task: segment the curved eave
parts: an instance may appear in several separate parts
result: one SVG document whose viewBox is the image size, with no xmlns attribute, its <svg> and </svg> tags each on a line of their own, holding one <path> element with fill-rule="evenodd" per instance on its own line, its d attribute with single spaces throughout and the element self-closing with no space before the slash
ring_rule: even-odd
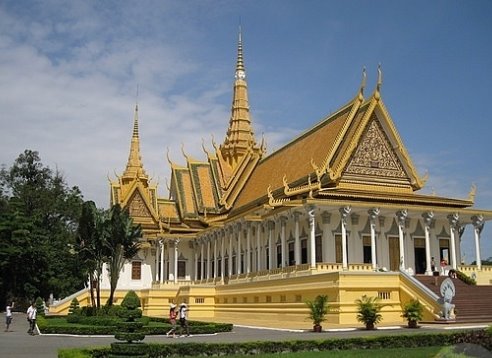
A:
<svg viewBox="0 0 492 358">
<path fill-rule="evenodd" d="M 384 193 L 348 191 L 339 190 L 327 191 L 319 191 L 317 197 L 325 199 L 348 200 L 352 200 L 372 202 L 398 204 L 403 205 L 407 204 L 414 205 L 428 205 L 451 208 L 467 208 L 473 206 L 473 201 L 458 199 L 429 196 L 414 194 L 408 195 L 402 194 Z"/>
</svg>

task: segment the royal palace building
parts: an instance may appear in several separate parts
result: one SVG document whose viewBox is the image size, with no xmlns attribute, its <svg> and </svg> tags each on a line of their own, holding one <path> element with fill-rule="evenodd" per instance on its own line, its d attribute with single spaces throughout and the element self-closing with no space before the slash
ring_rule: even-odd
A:
<svg viewBox="0 0 492 358">
<path fill-rule="evenodd" d="M 416 296 L 426 306 L 426 319 L 439 317 L 438 297 L 418 279 L 433 276 L 434 270 L 444 274 L 451 269 L 463 272 L 485 286 L 491 284 L 492 268 L 481 264 L 481 233 L 485 223 L 492 219 L 492 211 L 474 208 L 475 188 L 464 198 L 451 198 L 419 193 L 427 180 L 417 172 L 381 96 L 382 76 L 379 67 L 376 88 L 367 96 L 365 70 L 360 88 L 354 90 L 355 96 L 337 110 L 273 153 L 267 155 L 265 142 L 255 136 L 251 117 L 241 35 L 239 36 L 231 112 L 228 127 L 224 125 L 225 137 L 222 143 L 212 143 L 209 150 L 203 145 L 204 159 L 196 159 L 183 153 L 182 165 L 168 159 L 171 170 L 168 198 L 160 197 L 157 188 L 146 173 L 140 151 L 138 106 L 135 110 L 129 157 L 124 172 L 110 183 L 111 205 L 118 204 L 128 209 L 135 223 L 143 227 L 140 253 L 125 264 L 116 292 L 117 304 L 128 290 L 135 290 L 142 299 L 144 314 L 165 316 L 169 303 L 187 302 L 190 307 L 190 318 L 280 327 L 301 328 L 311 327 L 305 302 L 320 294 L 327 294 L 331 308 L 327 324 L 341 325 L 357 323 L 355 300 L 365 295 L 378 297 L 387 305 L 383 312 L 384 322 L 401 322 L 402 304 Z M 473 231 L 476 266 L 461 263 L 461 238 L 465 230 Z M 101 288 L 109 290 L 109 280 L 104 277 Z M 78 292 L 79 302 L 88 296 L 86 292 Z M 443 267 L 438 263 L 447 260 Z"/>
</svg>

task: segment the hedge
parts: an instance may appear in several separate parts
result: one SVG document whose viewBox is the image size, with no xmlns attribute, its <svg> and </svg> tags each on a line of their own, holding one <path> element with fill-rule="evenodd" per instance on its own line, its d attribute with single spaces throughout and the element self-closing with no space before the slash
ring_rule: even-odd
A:
<svg viewBox="0 0 492 358">
<path fill-rule="evenodd" d="M 448 346 L 463 343 L 471 343 L 480 345 L 487 349 L 492 350 L 492 334 L 490 330 L 478 330 L 442 333 L 417 334 L 349 338 L 318 340 L 303 340 L 274 342 L 270 341 L 234 343 L 197 343 L 193 342 L 160 344 L 150 343 L 142 347 L 142 353 L 147 353 L 150 358 L 156 358 L 176 356 L 224 356 L 237 354 L 242 355 L 247 355 L 271 353 L 284 353 L 308 351 L 319 351 L 365 349 L 396 348 L 410 348 L 434 346 Z M 98 348 L 91 351 L 93 358 L 107 358 L 110 350 L 109 348 Z"/>
</svg>

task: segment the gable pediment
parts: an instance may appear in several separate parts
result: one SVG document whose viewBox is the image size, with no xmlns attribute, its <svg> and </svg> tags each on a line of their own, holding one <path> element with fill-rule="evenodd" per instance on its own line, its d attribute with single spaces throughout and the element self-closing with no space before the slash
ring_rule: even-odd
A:
<svg viewBox="0 0 492 358">
<path fill-rule="evenodd" d="M 141 219 L 155 221 L 155 216 L 152 212 L 143 196 L 138 188 L 136 188 L 126 206 L 128 209 L 131 217 L 135 218 L 137 222 Z"/>
<path fill-rule="evenodd" d="M 423 184 L 417 173 L 389 114 L 384 106 L 381 99 L 372 98 L 369 102 L 369 110 L 361 117 L 355 118 L 343 139 L 342 149 L 334 160 L 338 168 L 334 177 L 339 188 L 349 188 L 373 191 L 396 191 L 409 193 L 421 188 Z"/>
<path fill-rule="evenodd" d="M 366 128 L 355 151 L 346 168 L 344 173 L 349 174 L 366 176 L 371 177 L 371 176 L 383 178 L 394 178 L 408 180 L 408 176 L 401 163 L 381 125 L 374 114 Z"/>
</svg>

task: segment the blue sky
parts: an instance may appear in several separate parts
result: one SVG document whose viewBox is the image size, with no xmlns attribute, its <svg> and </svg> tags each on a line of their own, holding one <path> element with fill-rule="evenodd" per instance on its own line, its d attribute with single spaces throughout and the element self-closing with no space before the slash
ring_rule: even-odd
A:
<svg viewBox="0 0 492 358">
<path fill-rule="evenodd" d="M 69 185 L 79 185 L 86 199 L 94 200 L 101 207 L 108 207 L 108 177 L 122 172 L 127 160 L 137 88 L 140 118 L 141 152 L 146 170 L 160 184 L 162 196 L 170 173 L 165 151 L 169 148 L 172 161 L 182 164 L 181 142 L 187 154 L 202 159 L 201 138 L 210 144 L 212 135 L 221 143 L 228 123 L 236 52 L 238 25 L 242 26 L 250 105 L 256 134 L 264 133 L 270 152 L 337 109 L 355 95 L 360 84 L 362 67 L 368 68 L 367 94 L 372 91 L 376 83 L 377 65 L 381 62 L 383 71 L 383 99 L 420 174 L 429 173 L 429 179 L 423 192 L 459 198 L 466 198 L 473 182 L 477 185 L 476 208 L 492 209 L 491 117 L 487 109 L 492 81 L 492 1 L 321 1 L 309 0 L 273 1 L 18 1 L 2 0 L 0 6 L 0 163 L 9 166 L 24 149 L 38 150 L 44 164 L 62 170 Z M 492 256 L 492 230 L 489 222 L 482 234 L 483 258 Z M 471 238 L 464 237 L 467 262 L 475 258 Z"/>
</svg>

